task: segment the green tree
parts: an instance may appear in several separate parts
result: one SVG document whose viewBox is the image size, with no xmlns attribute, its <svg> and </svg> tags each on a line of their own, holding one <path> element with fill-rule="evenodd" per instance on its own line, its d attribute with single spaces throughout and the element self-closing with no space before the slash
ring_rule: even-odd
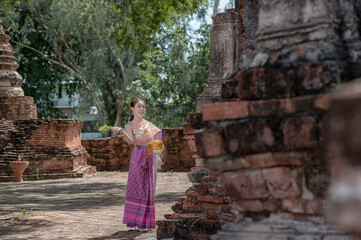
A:
<svg viewBox="0 0 361 240">
<path fill-rule="evenodd" d="M 138 78 L 138 63 L 144 59 L 144 54 L 153 51 L 155 44 L 167 38 L 167 30 L 174 18 L 187 15 L 195 11 L 205 1 L 201 0 L 160 1 L 142 0 L 125 0 L 121 1 L 101 0 L 30 0 L 26 2 L 11 1 L 17 8 L 8 8 L 9 1 L 3 1 L 1 8 L 2 17 L 6 26 L 10 31 L 14 43 L 35 53 L 45 61 L 43 63 L 62 68 L 66 72 L 67 76 L 61 72 L 62 81 L 71 81 L 73 86 L 81 82 L 83 101 L 84 105 L 96 105 L 99 111 L 101 123 L 114 121 L 114 125 L 119 125 L 122 117 L 124 102 L 127 96 L 127 85 Z M 36 74 L 41 74 L 40 72 L 29 75 L 19 72 L 27 77 L 25 82 L 35 86 L 31 81 L 37 81 Z M 42 37 L 43 41 L 36 41 L 37 37 Z M 28 56 L 24 54 L 22 59 Z M 69 90 L 78 89 L 74 87 Z"/>
<path fill-rule="evenodd" d="M 209 57 L 209 31 L 210 25 L 206 24 L 204 17 L 205 13 L 205 9 L 200 9 L 198 21 L 202 22 L 201 26 L 195 30 L 191 28 L 192 18 L 187 17 L 174 19 L 172 26 L 166 31 L 172 36 L 165 41 L 159 42 L 157 49 L 147 54 L 142 62 L 138 64 L 141 77 L 128 85 L 129 96 L 128 101 L 133 97 L 138 96 L 142 96 L 147 103 L 148 111 L 148 118 L 159 126 L 166 127 L 179 127 L 185 120 L 187 113 L 195 110 L 196 99 L 207 84 Z"/>
</svg>

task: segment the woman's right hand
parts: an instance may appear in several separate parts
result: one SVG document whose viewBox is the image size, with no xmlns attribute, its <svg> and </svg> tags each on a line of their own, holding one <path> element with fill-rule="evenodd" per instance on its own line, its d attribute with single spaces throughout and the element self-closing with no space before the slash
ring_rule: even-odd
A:
<svg viewBox="0 0 361 240">
<path fill-rule="evenodd" d="M 111 125 L 110 129 L 114 132 L 118 132 L 121 131 L 122 128 L 120 127 L 112 127 Z"/>
</svg>

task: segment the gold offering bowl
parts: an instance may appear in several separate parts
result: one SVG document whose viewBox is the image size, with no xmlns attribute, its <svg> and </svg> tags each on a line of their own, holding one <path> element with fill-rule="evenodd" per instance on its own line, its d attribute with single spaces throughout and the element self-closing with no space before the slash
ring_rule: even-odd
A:
<svg viewBox="0 0 361 240">
<path fill-rule="evenodd" d="M 163 141 L 159 140 L 155 140 L 157 141 L 153 141 L 149 143 L 148 144 L 148 151 L 151 152 L 155 150 L 159 150 L 163 148 Z"/>
</svg>

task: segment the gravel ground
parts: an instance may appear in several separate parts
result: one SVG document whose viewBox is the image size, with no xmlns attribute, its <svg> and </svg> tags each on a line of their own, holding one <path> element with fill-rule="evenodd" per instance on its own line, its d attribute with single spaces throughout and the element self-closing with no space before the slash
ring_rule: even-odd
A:
<svg viewBox="0 0 361 240">
<path fill-rule="evenodd" d="M 46 240 L 55 239 L 157 239 L 155 230 L 142 233 L 126 227 L 122 222 L 124 201 L 128 172 L 98 172 L 96 176 L 82 178 L 35 181 L 28 181 L 21 183 L 0 183 L 0 239 L 42 239 Z M 187 189 L 192 186 L 185 172 L 175 172 L 171 173 L 159 172 L 158 177 L 156 199 L 156 220 L 164 219 L 164 214 L 172 212 L 171 208 L 180 196 L 184 196 Z"/>
</svg>

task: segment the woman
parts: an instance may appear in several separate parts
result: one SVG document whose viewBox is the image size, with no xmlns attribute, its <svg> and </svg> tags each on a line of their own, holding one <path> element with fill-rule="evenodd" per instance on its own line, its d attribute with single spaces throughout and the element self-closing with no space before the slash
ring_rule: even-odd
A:
<svg viewBox="0 0 361 240">
<path fill-rule="evenodd" d="M 153 153 L 148 153 L 148 143 L 157 140 L 161 140 L 162 135 L 162 131 L 151 123 L 143 119 L 145 112 L 145 102 L 138 98 L 136 98 L 131 101 L 131 108 L 132 114 L 129 122 L 126 126 L 126 132 L 128 136 L 125 139 L 131 144 L 135 145 L 131 155 L 129 169 L 124 212 L 123 223 L 130 227 L 138 227 L 139 231 L 146 231 L 155 228 L 155 212 L 154 203 L 156 182 L 157 166 L 159 169 L 162 164 L 160 160 L 156 162 Z M 111 127 L 111 131 L 118 131 L 123 132 L 123 129 L 116 127 Z"/>
</svg>

